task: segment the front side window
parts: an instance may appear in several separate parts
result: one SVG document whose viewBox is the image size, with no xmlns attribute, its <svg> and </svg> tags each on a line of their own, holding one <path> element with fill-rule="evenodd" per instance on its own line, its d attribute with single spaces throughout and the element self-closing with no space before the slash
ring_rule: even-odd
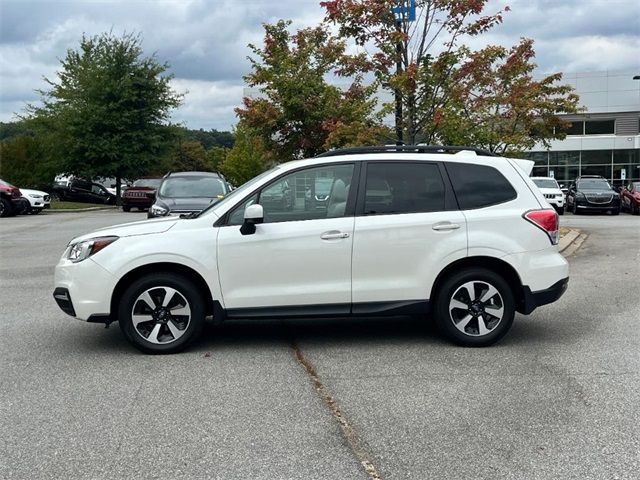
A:
<svg viewBox="0 0 640 480">
<path fill-rule="evenodd" d="M 378 163 L 368 164 L 366 178 L 364 208 L 365 215 L 414 213 L 425 212 L 443 211 L 445 207 L 445 187 L 437 164 L 421 163 L 402 163 L 398 162 Z"/>
<path fill-rule="evenodd" d="M 462 210 L 481 208 L 506 202 L 516 198 L 517 194 L 513 187 L 505 177 L 496 169 L 490 166 L 460 163 L 450 163 L 446 165 L 459 205 Z"/>
<path fill-rule="evenodd" d="M 341 217 L 346 215 L 347 201 L 353 178 L 354 164 L 337 164 L 300 170 L 281 177 L 263 188 L 258 192 L 231 210 L 227 221 L 227 225 L 240 225 L 243 221 L 244 211 L 247 206 L 254 203 L 259 203 L 264 209 L 264 223 L 272 223 L 288 221 L 297 221 Z"/>
</svg>

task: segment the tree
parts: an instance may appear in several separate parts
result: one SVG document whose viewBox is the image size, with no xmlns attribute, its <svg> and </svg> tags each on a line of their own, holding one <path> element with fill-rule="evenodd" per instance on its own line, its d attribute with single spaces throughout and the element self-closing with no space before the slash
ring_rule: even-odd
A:
<svg viewBox="0 0 640 480">
<path fill-rule="evenodd" d="M 116 37 L 109 33 L 98 36 L 83 37 L 77 50 L 69 49 L 61 64 L 56 81 L 45 79 L 51 88 L 47 91 L 40 91 L 42 106 L 27 106 L 28 122 L 55 139 L 55 149 L 62 171 L 85 176 L 115 176 L 118 198 L 122 178 L 134 178 L 148 173 L 168 146 L 171 135 L 166 125 L 171 110 L 181 104 L 182 95 L 174 92 L 170 85 L 171 76 L 165 74 L 169 64 L 159 62 L 155 56 L 143 57 L 141 36 L 130 34 Z"/>
<path fill-rule="evenodd" d="M 434 124 L 441 123 L 441 134 L 447 143 L 476 145 L 500 154 L 520 152 L 531 149 L 538 141 L 548 147 L 550 139 L 563 139 L 566 135 L 566 123 L 559 117 L 558 113 L 576 113 L 578 109 L 578 97 L 569 85 L 560 85 L 561 74 L 547 75 L 535 81 L 532 75 L 536 65 L 530 61 L 534 57 L 533 40 L 521 39 L 520 43 L 510 49 L 499 46 L 491 46 L 477 52 L 471 53 L 454 77 L 451 106 L 448 113 L 438 112 Z"/>
<path fill-rule="evenodd" d="M 397 140 L 413 144 L 418 139 L 422 140 L 424 126 L 437 107 L 447 100 L 443 83 L 450 77 L 445 69 L 445 75 L 431 75 L 431 65 L 452 68 L 455 64 L 450 60 L 460 56 L 459 40 L 465 36 L 474 36 L 487 31 L 502 20 L 502 11 L 493 15 L 481 16 L 487 0 L 415 0 L 416 12 L 414 21 L 410 22 L 408 16 L 410 0 L 331 0 L 320 3 L 326 9 L 326 21 L 338 25 L 341 37 L 353 39 L 357 46 L 366 47 L 373 45 L 376 51 L 356 67 L 374 73 L 382 88 L 392 91 L 396 96 L 395 108 Z M 396 17 L 392 10 L 401 7 Z M 387 111 L 393 107 L 387 104 Z"/>
<path fill-rule="evenodd" d="M 184 141 L 180 140 L 171 157 L 169 166 L 169 170 L 174 171 L 207 171 L 211 169 L 208 161 L 206 152 L 202 144 L 197 141 Z"/>
<path fill-rule="evenodd" d="M 557 85 L 561 75 L 550 76 L 538 82 L 531 80 L 533 45 L 529 39 L 510 49 L 490 46 L 473 53 L 462 41 L 482 34 L 503 21 L 502 16 L 510 7 L 489 15 L 483 14 L 488 0 L 416 0 L 415 21 L 408 21 L 408 0 L 332 0 L 321 2 L 326 11 L 326 21 L 338 25 L 341 37 L 352 39 L 356 45 L 375 52 L 351 66 L 359 72 L 372 72 L 382 88 L 395 93 L 396 139 L 409 143 L 474 143 L 500 150 L 525 148 L 540 138 L 556 138 L 557 113 L 574 113 L 577 99 L 568 86 Z M 386 104 L 386 112 L 393 111 L 394 104 Z M 401 7 L 395 17 L 393 7 Z M 493 139 L 486 138 L 490 130 Z M 499 117 L 503 126 L 496 124 Z M 503 139 L 496 143 L 501 134 Z"/>
<path fill-rule="evenodd" d="M 332 147 L 343 146 L 356 142 L 360 144 L 377 143 L 385 132 L 373 114 L 375 107 L 374 89 L 363 86 L 361 76 L 355 76 L 347 88 L 342 89 L 327 82 L 326 77 L 341 67 L 345 51 L 345 44 L 331 36 L 323 26 L 300 30 L 293 34 L 288 31 L 290 21 L 280 21 L 274 25 L 265 25 L 264 48 L 250 47 L 257 58 L 251 58 L 252 72 L 244 78 L 251 87 L 258 87 L 260 94 L 257 98 L 243 98 L 244 107 L 235 110 L 242 124 L 260 137 L 265 149 L 272 153 L 273 160 L 284 161 L 296 158 L 313 156 Z"/>
<path fill-rule="evenodd" d="M 229 148 L 214 146 L 207 150 L 206 155 L 207 161 L 210 169 L 214 171 L 218 171 L 221 165 L 226 159 L 231 148 Z"/>
<path fill-rule="evenodd" d="M 242 184 L 266 170 L 271 163 L 273 162 L 262 141 L 262 138 L 241 122 L 237 126 L 235 132 L 235 142 L 234 146 L 227 154 L 224 160 L 220 163 L 219 168 L 229 182 L 237 186 Z"/>
<path fill-rule="evenodd" d="M 0 178 L 21 187 L 48 190 L 51 182 L 56 173 L 56 166 L 48 161 L 45 146 L 40 138 L 31 136 L 16 136 L 0 142 Z"/>
</svg>

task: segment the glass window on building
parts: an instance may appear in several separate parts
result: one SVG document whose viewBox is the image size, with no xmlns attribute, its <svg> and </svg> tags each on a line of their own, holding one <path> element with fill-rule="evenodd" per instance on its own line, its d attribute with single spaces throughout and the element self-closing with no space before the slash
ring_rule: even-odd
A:
<svg viewBox="0 0 640 480">
<path fill-rule="evenodd" d="M 560 183 L 567 184 L 572 181 L 578 176 L 579 168 L 577 164 L 570 166 L 565 165 L 563 166 L 550 166 L 548 176 L 552 176 Z"/>
<path fill-rule="evenodd" d="M 550 152 L 549 157 L 549 161 L 550 165 L 573 165 L 577 166 L 579 164 L 580 156 L 580 151 L 557 151 L 555 152 Z"/>
<path fill-rule="evenodd" d="M 624 164 L 620 165 L 613 165 L 613 180 L 614 184 L 619 185 L 625 184 L 628 180 L 636 180 L 640 178 L 640 166 L 629 164 Z"/>
<path fill-rule="evenodd" d="M 598 175 L 603 177 L 608 180 L 611 180 L 612 174 L 612 165 L 585 165 L 583 164 L 581 168 L 580 175 Z"/>
<path fill-rule="evenodd" d="M 590 120 L 585 122 L 585 135 L 608 134 L 615 134 L 615 120 Z"/>
<path fill-rule="evenodd" d="M 546 166 L 548 161 L 548 152 L 530 152 L 526 154 L 526 159 L 534 161 L 535 165 L 538 166 Z"/>
<path fill-rule="evenodd" d="M 581 162 L 583 166 L 586 164 L 605 164 L 610 165 L 612 161 L 612 150 L 586 150 L 582 151 L 581 158 Z"/>
<path fill-rule="evenodd" d="M 542 177 L 546 177 L 549 176 L 548 173 L 548 169 L 545 165 L 544 167 L 534 167 L 532 171 L 532 176 Z"/>
<path fill-rule="evenodd" d="M 567 135 L 583 135 L 584 133 L 584 122 L 582 121 L 573 121 L 575 122 L 570 122 L 570 126 L 569 127 L 566 131 Z"/>
<path fill-rule="evenodd" d="M 640 149 L 626 149 L 624 150 L 614 150 L 613 155 L 613 164 L 640 164 Z"/>
</svg>

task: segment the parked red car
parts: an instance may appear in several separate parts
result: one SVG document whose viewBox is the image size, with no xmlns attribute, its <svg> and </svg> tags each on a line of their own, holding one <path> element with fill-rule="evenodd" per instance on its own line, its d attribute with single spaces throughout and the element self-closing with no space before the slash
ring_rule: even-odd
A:
<svg viewBox="0 0 640 480">
<path fill-rule="evenodd" d="M 630 183 L 626 186 L 621 187 L 620 192 L 621 202 L 621 206 L 622 210 L 626 210 L 635 215 L 640 215 L 640 182 L 636 181 Z"/>
<path fill-rule="evenodd" d="M 122 205 L 123 211 L 128 212 L 134 207 L 141 210 L 150 208 L 154 201 L 156 192 L 160 184 L 162 179 L 156 178 L 146 178 L 137 180 L 122 194 Z"/>
<path fill-rule="evenodd" d="M 18 188 L 0 179 L 0 217 L 3 217 L 15 215 L 23 213 L 29 205 L 29 201 L 23 198 L 19 188 Z"/>
</svg>

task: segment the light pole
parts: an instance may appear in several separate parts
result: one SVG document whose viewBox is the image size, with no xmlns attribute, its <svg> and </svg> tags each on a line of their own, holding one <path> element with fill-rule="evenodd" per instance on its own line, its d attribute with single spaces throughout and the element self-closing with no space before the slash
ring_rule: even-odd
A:
<svg viewBox="0 0 640 480">
<path fill-rule="evenodd" d="M 404 22 L 410 22 L 415 20 L 415 0 L 409 0 L 407 5 L 404 0 L 397 0 L 397 4 L 392 10 L 395 20 L 395 26 L 398 36 L 402 30 Z M 398 85 L 395 89 L 395 119 L 396 145 L 403 145 L 403 102 L 401 89 Z M 403 42 L 399 39 L 396 44 L 396 76 L 399 76 L 403 68 L 402 62 Z"/>
</svg>

